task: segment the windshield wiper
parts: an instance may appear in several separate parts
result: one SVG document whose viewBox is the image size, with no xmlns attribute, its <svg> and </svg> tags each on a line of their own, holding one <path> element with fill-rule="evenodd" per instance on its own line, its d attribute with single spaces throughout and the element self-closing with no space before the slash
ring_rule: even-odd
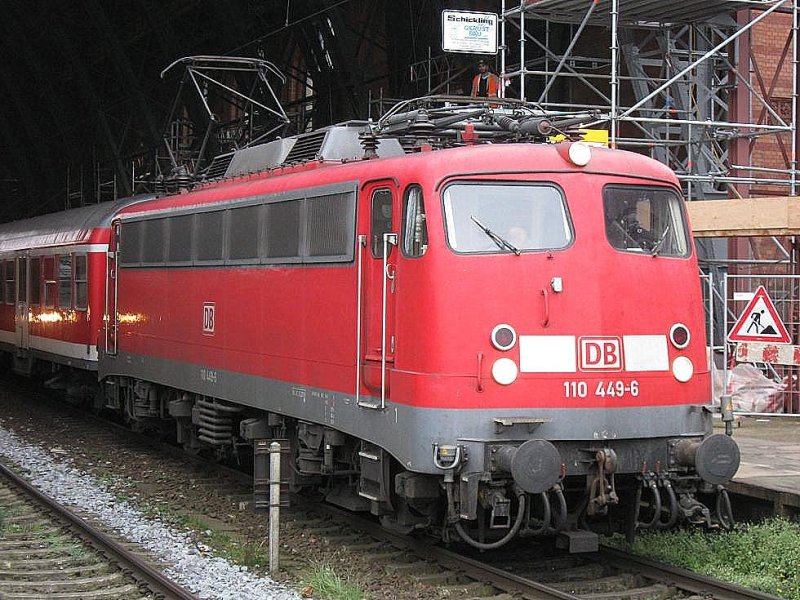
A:
<svg viewBox="0 0 800 600">
<path fill-rule="evenodd" d="M 516 255 L 520 255 L 521 251 L 499 235 L 491 230 L 477 219 L 474 215 L 470 215 L 471 220 L 501 249 L 506 249 L 512 252 Z"/>
<path fill-rule="evenodd" d="M 652 256 L 657 256 L 660 250 L 665 241 L 668 234 L 670 232 L 671 226 L 668 224 L 658 241 L 654 245 L 651 251 Z"/>
</svg>

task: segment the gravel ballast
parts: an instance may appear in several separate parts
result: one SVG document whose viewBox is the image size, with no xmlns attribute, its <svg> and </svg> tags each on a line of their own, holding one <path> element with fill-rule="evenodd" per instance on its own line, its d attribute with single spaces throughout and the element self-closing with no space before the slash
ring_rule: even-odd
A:
<svg viewBox="0 0 800 600">
<path fill-rule="evenodd" d="M 231 599 L 286 600 L 299 598 L 299 595 L 270 579 L 258 576 L 224 559 L 207 555 L 184 533 L 175 530 L 154 519 L 146 517 L 127 502 L 119 500 L 94 478 L 72 466 L 69 458 L 23 441 L 0 423 L 0 456 L 21 468 L 29 482 L 44 493 L 86 517 L 93 518 L 126 539 L 139 545 L 165 564 L 171 565 L 164 573 L 202 598 L 227 600 Z"/>
</svg>

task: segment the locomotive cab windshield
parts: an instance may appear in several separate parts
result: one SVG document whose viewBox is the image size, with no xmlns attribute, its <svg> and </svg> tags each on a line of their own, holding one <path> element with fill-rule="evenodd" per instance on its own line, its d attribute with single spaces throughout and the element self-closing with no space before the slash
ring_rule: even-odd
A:
<svg viewBox="0 0 800 600">
<path fill-rule="evenodd" d="M 444 191 L 443 200 L 448 244 L 456 253 L 502 253 L 562 249 L 570 245 L 573 237 L 571 224 L 562 192 L 553 184 L 495 182 L 489 183 L 462 182 L 449 185 Z"/>
<path fill-rule="evenodd" d="M 681 200 L 675 192 L 669 189 L 625 186 L 608 186 L 604 189 L 603 201 L 606 235 L 609 242 L 614 248 L 621 251 L 683 258 L 689 255 L 689 246 L 686 222 L 681 206 Z"/>
</svg>

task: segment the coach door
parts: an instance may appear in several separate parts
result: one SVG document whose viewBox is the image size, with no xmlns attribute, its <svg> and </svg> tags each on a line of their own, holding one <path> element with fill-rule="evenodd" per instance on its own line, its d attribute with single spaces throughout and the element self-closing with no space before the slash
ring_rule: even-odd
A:
<svg viewBox="0 0 800 600">
<path fill-rule="evenodd" d="M 359 280 L 360 284 L 359 309 L 359 383 L 364 385 L 375 397 L 380 396 L 380 403 L 365 400 L 359 395 L 359 404 L 371 408 L 383 408 L 390 388 L 390 374 L 394 359 L 394 320 L 395 272 L 397 257 L 397 237 L 398 211 L 394 181 L 391 186 L 384 183 L 367 185 L 361 199 L 369 208 L 370 217 L 369 232 L 359 237 Z"/>
<path fill-rule="evenodd" d="M 117 281 L 118 245 L 120 233 L 120 222 L 115 222 L 112 226 L 111 237 L 106 258 L 106 280 L 104 316 L 105 344 L 105 352 L 109 355 L 116 355 L 117 351 L 118 318 L 117 309 L 117 299 L 118 285 Z"/>
<path fill-rule="evenodd" d="M 29 349 L 29 315 L 28 292 L 28 259 L 20 256 L 16 261 L 16 316 L 15 320 L 16 332 L 16 340 L 18 350 L 25 350 Z"/>
</svg>

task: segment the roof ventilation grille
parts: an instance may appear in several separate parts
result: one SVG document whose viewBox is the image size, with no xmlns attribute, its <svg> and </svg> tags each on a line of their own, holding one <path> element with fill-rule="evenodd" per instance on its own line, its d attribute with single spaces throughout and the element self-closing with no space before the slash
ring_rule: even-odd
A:
<svg viewBox="0 0 800 600">
<path fill-rule="evenodd" d="M 289 164 L 313 160 L 317 158 L 320 153 L 323 143 L 327 134 L 327 130 L 321 131 L 298 137 L 292 149 L 283 161 L 285 164 Z"/>
<path fill-rule="evenodd" d="M 235 155 L 235 152 L 215 156 L 203 174 L 202 179 L 207 180 L 219 178 L 225 176 L 228 168 Z"/>
</svg>

